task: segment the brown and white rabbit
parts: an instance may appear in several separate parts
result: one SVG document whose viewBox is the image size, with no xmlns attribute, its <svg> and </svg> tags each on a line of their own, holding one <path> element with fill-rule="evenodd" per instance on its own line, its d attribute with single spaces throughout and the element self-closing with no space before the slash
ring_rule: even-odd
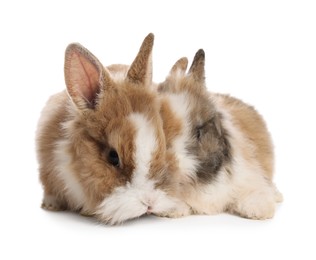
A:
<svg viewBox="0 0 316 260">
<path fill-rule="evenodd" d="M 240 100 L 227 95 L 209 93 L 206 88 L 204 67 L 205 61 L 205 54 L 203 50 L 199 50 L 196 54 L 188 73 L 186 73 L 188 62 L 187 58 L 182 58 L 176 62 L 165 81 L 158 86 L 163 104 L 162 114 L 168 149 L 174 154 L 175 162 L 173 180 L 174 190 L 169 192 L 169 194 L 184 201 L 188 206 L 187 210 L 182 205 L 176 210 L 157 214 L 172 217 L 177 217 L 189 214 L 191 210 L 193 214 L 214 214 L 222 212 L 231 212 L 247 218 L 256 219 L 265 219 L 273 217 L 275 210 L 276 203 L 282 201 L 282 196 L 275 187 L 272 181 L 274 160 L 273 147 L 269 132 L 263 119 L 253 107 L 246 104 Z"/>
<path fill-rule="evenodd" d="M 37 131 L 37 148 L 40 176 L 44 191 L 42 207 L 49 210 L 61 210 L 66 209 L 89 215 L 95 215 L 100 221 L 112 224 L 119 223 L 151 212 L 153 208 L 158 212 L 170 210 L 180 203 L 177 199 L 167 197 L 165 192 L 158 188 L 166 177 L 167 167 L 165 163 L 167 159 L 165 138 L 160 113 L 160 104 L 152 85 L 152 66 L 151 57 L 154 38 L 153 34 L 149 34 L 144 40 L 138 54 L 130 67 L 123 65 L 112 65 L 108 67 L 103 67 L 96 57 L 79 44 L 69 44 L 65 54 L 65 79 L 67 90 L 52 96 L 47 103 L 42 112 Z"/>
</svg>

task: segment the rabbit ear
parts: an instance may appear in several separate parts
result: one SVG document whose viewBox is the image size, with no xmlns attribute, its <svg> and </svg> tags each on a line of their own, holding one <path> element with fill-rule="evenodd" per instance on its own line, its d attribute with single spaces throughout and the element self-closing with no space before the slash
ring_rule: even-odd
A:
<svg viewBox="0 0 316 260">
<path fill-rule="evenodd" d="M 152 51 L 154 39 L 154 35 L 151 33 L 147 35 L 147 36 L 144 40 L 136 57 L 129 69 L 127 75 L 127 79 L 132 82 L 138 84 L 150 84 L 152 80 Z"/>
<path fill-rule="evenodd" d="M 68 46 L 66 50 L 65 57 L 65 67 L 64 65 L 65 80 L 68 92 L 71 98 L 76 105 L 80 109 L 95 108 L 97 102 L 97 98 L 98 94 L 103 90 L 104 84 L 109 83 L 111 80 L 109 75 L 95 56 L 91 53 L 84 47 L 77 43 L 73 43 Z"/>
<path fill-rule="evenodd" d="M 158 91 L 163 92 L 168 91 L 170 91 L 175 88 L 174 87 L 173 79 L 178 76 L 184 76 L 187 68 L 188 63 L 188 59 L 186 57 L 182 57 L 173 65 L 167 77 L 164 82 L 161 82 L 158 86 Z"/>
<path fill-rule="evenodd" d="M 187 68 L 188 64 L 188 59 L 185 57 L 183 57 L 179 59 L 173 66 L 170 71 L 170 74 L 173 74 L 178 72 L 179 71 L 184 73 L 182 74 L 184 74 Z"/>
<path fill-rule="evenodd" d="M 192 64 L 189 70 L 188 75 L 189 75 L 193 76 L 196 81 L 203 82 L 205 81 L 205 53 L 203 49 L 199 49 L 196 53 L 193 60 Z"/>
</svg>

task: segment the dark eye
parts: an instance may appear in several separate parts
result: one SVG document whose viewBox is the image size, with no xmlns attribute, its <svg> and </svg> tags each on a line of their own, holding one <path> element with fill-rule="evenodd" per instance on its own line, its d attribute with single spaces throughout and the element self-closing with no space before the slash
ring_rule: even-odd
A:
<svg viewBox="0 0 316 260">
<path fill-rule="evenodd" d="M 108 159 L 109 163 L 116 167 L 118 167 L 120 162 L 119 157 L 117 153 L 114 149 L 111 149 L 108 154 Z"/>
<path fill-rule="evenodd" d="M 201 127 L 197 127 L 196 130 L 195 137 L 198 139 L 196 140 L 200 140 L 203 134 L 203 126 Z"/>
</svg>

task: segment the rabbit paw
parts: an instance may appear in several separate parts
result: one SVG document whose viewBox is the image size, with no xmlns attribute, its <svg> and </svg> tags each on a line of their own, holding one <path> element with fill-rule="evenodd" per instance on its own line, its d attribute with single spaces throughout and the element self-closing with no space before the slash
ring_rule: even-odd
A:
<svg viewBox="0 0 316 260">
<path fill-rule="evenodd" d="M 178 208 L 171 210 L 167 212 L 165 212 L 159 213 L 154 215 L 156 215 L 160 217 L 174 218 L 178 218 L 190 215 L 192 214 L 191 208 L 187 206 L 179 208 Z"/>
<path fill-rule="evenodd" d="M 257 193 L 252 193 L 247 196 L 240 201 L 237 202 L 234 211 L 241 216 L 246 218 L 259 220 L 263 220 L 272 218 L 274 216 L 275 208 L 275 202 L 273 197 L 271 198 L 265 194 Z"/>
<path fill-rule="evenodd" d="M 41 207 L 46 210 L 53 211 L 60 211 L 65 210 L 64 204 L 63 206 L 54 196 L 50 195 L 45 195 L 43 199 L 43 201 Z"/>
</svg>

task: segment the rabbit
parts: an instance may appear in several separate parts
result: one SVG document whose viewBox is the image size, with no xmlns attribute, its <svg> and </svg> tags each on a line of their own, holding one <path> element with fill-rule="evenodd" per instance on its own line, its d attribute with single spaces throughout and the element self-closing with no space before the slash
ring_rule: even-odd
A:
<svg viewBox="0 0 316 260">
<path fill-rule="evenodd" d="M 152 50 L 154 38 L 154 34 L 149 34 L 144 40 L 136 57 L 131 66 L 116 64 L 104 67 L 92 53 L 78 43 L 71 44 L 66 48 L 64 72 L 65 76 L 66 90 L 51 97 L 42 111 L 37 130 L 36 141 L 40 178 L 44 192 L 42 208 L 53 211 L 66 210 L 77 212 L 83 215 L 93 216 L 100 221 L 112 225 L 153 212 L 170 211 L 183 201 L 173 197 L 168 196 L 166 192 L 159 188 L 168 170 L 166 163 L 168 156 L 160 111 L 160 102 L 152 82 Z"/>
<path fill-rule="evenodd" d="M 170 176 L 173 189 L 166 189 L 168 195 L 179 199 L 185 202 L 179 208 L 168 211 L 161 211 L 156 215 L 171 217 L 179 217 L 192 214 L 205 214 L 209 215 L 227 212 L 247 218 L 265 220 L 273 217 L 277 203 L 282 201 L 282 196 L 273 183 L 274 154 L 272 140 L 262 117 L 253 107 L 236 98 L 226 95 L 207 92 L 205 78 L 205 52 L 201 49 L 196 53 L 191 66 L 187 74 L 188 59 L 184 57 L 178 60 L 174 65 L 165 81 L 158 85 L 158 91 L 163 105 L 161 110 L 168 151 L 174 154 L 174 160 L 168 163 L 173 164 L 174 173 Z"/>
</svg>

